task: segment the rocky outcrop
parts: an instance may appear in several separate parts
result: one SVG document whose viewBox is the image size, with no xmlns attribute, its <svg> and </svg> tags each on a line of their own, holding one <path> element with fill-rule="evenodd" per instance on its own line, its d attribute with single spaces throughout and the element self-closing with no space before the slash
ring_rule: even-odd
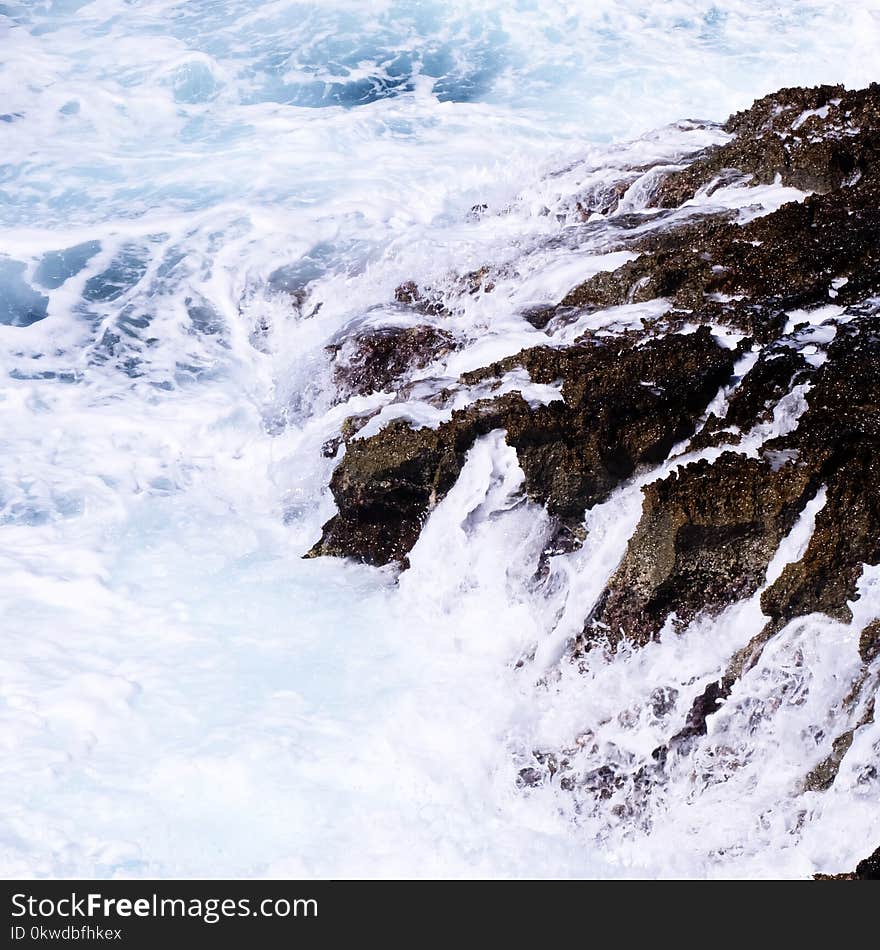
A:
<svg viewBox="0 0 880 950">
<path fill-rule="evenodd" d="M 855 303 L 880 292 L 880 190 L 875 179 L 865 177 L 858 185 L 826 195 L 814 195 L 801 202 L 789 202 L 773 213 L 739 225 L 727 215 L 705 216 L 672 229 L 658 231 L 633 245 L 644 253 L 611 273 L 600 273 L 576 287 L 561 302 L 561 307 L 604 307 L 665 297 L 679 307 L 699 313 L 709 300 L 731 305 L 713 308 L 715 317 L 726 323 L 728 311 L 735 322 L 742 312 L 742 305 L 733 305 L 736 297 L 761 305 L 755 316 L 828 302 L 833 281 L 845 281 L 833 298 L 841 303 Z"/>
<path fill-rule="evenodd" d="M 755 426 L 771 419 L 775 408 L 786 394 L 790 393 L 795 385 L 808 381 L 812 378 L 813 369 L 799 352 L 789 346 L 769 346 L 761 351 L 754 365 L 742 379 L 727 401 L 726 410 L 722 418 L 711 415 L 692 444 L 695 449 L 711 445 L 738 443 L 743 435 Z"/>
<path fill-rule="evenodd" d="M 817 373 L 814 387 L 807 397 L 809 407 L 795 432 L 771 447 L 798 452 L 800 464 L 811 466 L 826 484 L 826 503 L 816 518 L 815 530 L 804 555 L 797 563 L 788 565 L 778 580 L 762 597 L 762 609 L 770 618 L 787 620 L 817 610 L 847 622 L 853 617 L 846 602 L 854 597 L 856 584 L 864 564 L 877 564 L 880 559 L 880 472 L 877 462 L 880 445 L 880 317 L 863 317 L 840 327 L 828 353 L 828 361 Z"/>
<path fill-rule="evenodd" d="M 565 655 L 586 667 L 590 651 L 641 647 L 660 636 L 753 596 L 764 615 L 763 628 L 727 661 L 681 712 L 675 689 L 657 688 L 641 712 L 668 731 L 652 754 L 642 757 L 626 749 L 599 750 L 587 728 L 569 748 L 525 754 L 515 781 L 524 791 L 552 781 L 593 801 L 614 799 L 620 814 L 639 807 L 671 767 L 707 736 L 713 718 L 769 641 L 795 619 L 815 612 L 848 624 L 864 567 L 880 561 L 880 85 L 856 92 L 830 86 L 782 90 L 727 120 L 728 141 L 661 177 L 647 212 L 616 214 L 629 186 L 640 177 L 632 171 L 579 199 L 563 216 L 578 229 L 606 228 L 608 249 L 626 248 L 638 255 L 613 271 L 591 275 L 554 303 L 527 308 L 520 316 L 551 339 L 566 322 L 611 306 L 661 300 L 639 327 L 585 332 L 571 344 L 535 346 L 461 376 L 455 393 L 473 393 L 473 401 L 436 428 L 415 428 L 399 418 L 365 439 L 354 422 L 337 439 L 346 447 L 329 485 L 338 509 L 309 555 L 341 555 L 379 565 L 405 561 L 428 515 L 454 485 L 476 438 L 502 429 L 524 472 L 524 494 L 545 507 L 564 542 L 551 541 L 544 555 L 565 553 L 584 532 L 584 514 L 637 474 L 645 476 L 641 517 L 623 556 Z M 357 340 L 341 361 L 340 388 L 362 393 L 385 388 L 458 344 L 440 325 L 453 311 L 455 295 L 491 293 L 493 276 L 483 268 L 453 279 L 446 291 L 402 283 L 395 300 L 419 322 L 413 327 Z M 820 737 L 824 757 L 805 766 L 800 792 L 822 792 L 833 784 L 859 730 L 873 721 L 880 620 L 873 619 L 857 635 L 862 664 L 839 728 Z M 700 199 L 721 187 L 777 183 L 811 193 L 762 216 L 707 211 Z M 812 530 L 801 555 L 768 578 L 771 561 L 811 501 Z M 560 387 L 561 398 L 541 404 L 510 391 L 509 380 L 527 375 L 532 383 Z M 877 876 L 877 853 L 847 877 Z"/>
<path fill-rule="evenodd" d="M 880 86 L 873 85 L 866 91 L 848 93 L 840 87 L 785 90 L 757 102 L 751 109 L 731 118 L 725 128 L 735 136 L 729 144 L 715 149 L 661 183 L 654 201 L 662 208 L 676 208 L 700 189 L 746 177 L 754 183 L 780 182 L 814 193 L 801 203 L 789 202 L 773 213 L 740 225 L 729 214 L 690 216 L 675 226 L 653 229 L 630 246 L 642 255 L 610 273 L 601 273 L 578 285 L 561 302 L 560 307 L 602 307 L 666 297 L 678 306 L 700 313 L 710 303 L 711 319 L 741 326 L 745 317 L 766 340 L 780 309 L 814 305 L 831 299 L 853 304 L 880 292 L 880 190 L 877 157 L 880 152 Z"/>
<path fill-rule="evenodd" d="M 842 86 L 825 85 L 813 88 L 786 88 L 756 101 L 751 108 L 730 117 L 723 128 L 734 137 L 729 143 L 713 149 L 683 170 L 667 177 L 659 189 L 656 202 L 660 207 L 674 208 L 693 197 L 698 190 L 748 176 L 753 184 L 769 184 L 779 179 L 782 184 L 808 191 L 826 193 L 857 182 L 862 175 L 874 173 L 880 148 L 880 86 L 873 84 L 866 90 L 848 91 Z"/>
<path fill-rule="evenodd" d="M 768 564 L 814 487 L 809 471 L 794 463 L 775 471 L 769 462 L 727 452 L 713 463 L 697 461 L 668 478 L 651 484 L 645 490 L 644 513 L 622 564 L 610 582 L 606 594 L 588 622 L 586 637 L 597 636 L 616 642 L 623 636 L 643 644 L 657 634 L 668 617 L 674 616 L 680 626 L 689 622 L 700 612 L 713 612 L 754 593 L 763 582 Z"/>
<path fill-rule="evenodd" d="M 329 348 L 332 354 L 334 382 L 340 396 L 361 395 L 388 390 L 413 370 L 420 369 L 449 352 L 455 345 L 453 336 L 442 329 L 429 325 L 377 327 L 354 334 L 342 343 Z"/>
<path fill-rule="evenodd" d="M 780 182 L 816 193 L 743 224 L 728 213 L 679 216 L 643 232 L 632 245 L 640 257 L 579 284 L 554 307 L 537 308 L 532 323 L 542 327 L 558 313 L 664 298 L 675 307 L 663 321 L 612 336 L 587 334 L 568 347 L 538 346 L 463 376 L 459 384 L 484 396 L 436 428 L 415 429 L 399 419 L 365 440 L 352 428 L 330 486 L 338 509 L 310 554 L 348 555 L 375 564 L 404 561 L 427 516 L 454 484 L 473 441 L 495 428 L 504 430 L 525 474 L 525 492 L 575 535 L 588 508 L 604 500 L 622 482 L 666 459 L 673 446 L 697 433 L 690 448 L 731 447 L 713 460 L 696 460 L 646 487 L 643 514 L 623 561 L 587 620 L 576 654 L 596 640 L 648 642 L 671 620 L 681 625 L 759 591 L 772 556 L 808 501 L 822 488 L 825 498 L 804 556 L 786 567 L 760 598 L 769 623 L 749 655 L 791 618 L 817 610 L 846 621 L 862 565 L 880 562 L 880 470 L 877 465 L 880 406 L 880 323 L 869 301 L 880 292 L 880 179 L 876 162 L 880 131 L 880 86 L 857 92 L 831 87 L 781 90 L 727 121 L 731 140 L 662 179 L 654 201 L 662 208 L 676 208 L 699 191 L 748 177 L 755 183 Z M 429 323 L 367 331 L 348 340 L 334 355 L 339 387 L 354 394 L 382 390 L 456 346 L 451 333 Z M 852 308 L 836 327 L 824 363 L 799 353 L 798 326 L 785 337 L 791 310 L 833 301 Z M 753 427 L 768 423 L 781 400 L 799 384 L 807 391 L 805 411 L 793 432 L 763 445 L 757 458 L 737 448 Z M 562 399 L 533 406 L 517 394 L 484 397 L 508 373 L 524 370 L 534 383 L 561 385 Z M 439 292 L 409 282 L 396 289 L 397 303 L 437 317 L 447 313 Z M 754 364 L 733 390 L 721 415 L 700 418 L 749 346 L 758 350 Z M 723 323 L 748 335 L 737 352 L 722 346 L 709 329 Z M 461 293 L 492 290 L 487 268 L 457 278 Z M 601 213 L 612 211 L 631 178 L 611 189 Z M 740 657 L 727 672 L 735 678 L 746 660 Z"/>
<path fill-rule="evenodd" d="M 370 564 L 381 565 L 394 561 L 403 562 L 417 539 L 427 515 L 454 485 L 463 466 L 466 453 L 478 437 L 504 425 L 518 414 L 528 413 L 528 405 L 517 393 L 497 400 L 481 401 L 466 410 L 454 412 L 450 421 L 436 428 L 413 429 L 405 420 L 394 420 L 378 434 L 366 439 L 355 438 L 348 443 L 344 457 L 333 473 L 330 487 L 339 511 L 324 527 L 321 540 L 307 553 L 309 557 L 324 555 L 350 556 Z"/>
<path fill-rule="evenodd" d="M 793 433 L 765 444 L 759 459 L 727 451 L 714 462 L 698 461 L 645 488 L 644 512 L 624 559 L 587 626 L 578 650 L 593 638 L 617 640 L 623 635 L 641 644 L 655 636 L 670 615 L 685 624 L 702 611 L 713 612 L 759 590 L 771 558 L 807 502 L 823 486 L 826 502 L 817 515 L 814 531 L 803 557 L 789 565 L 761 597 L 761 608 L 777 628 L 796 616 L 818 611 L 847 622 L 852 617 L 849 606 L 863 565 L 880 563 L 880 323 L 880 318 L 863 316 L 839 327 L 824 364 L 809 375 L 812 387 L 807 396 L 807 408 Z M 807 372 L 799 354 L 784 355 L 757 362 L 729 403 L 736 425 L 746 429 L 765 418 L 768 400 L 761 395 L 780 391 L 779 380 Z"/>
<path fill-rule="evenodd" d="M 562 382 L 562 399 L 533 408 L 517 394 L 480 401 L 435 429 L 413 429 L 405 422 L 397 420 L 369 439 L 352 439 L 330 482 L 338 513 L 324 528 L 323 537 L 310 554 L 350 555 L 376 565 L 403 559 L 416 540 L 425 517 L 451 488 L 475 439 L 493 429 L 505 429 L 508 443 L 516 449 L 529 497 L 542 504 L 564 526 L 572 527 L 582 522 L 585 510 L 608 496 L 617 485 L 640 468 L 660 463 L 675 444 L 691 434 L 707 405 L 733 370 L 733 353 L 716 342 L 706 327 L 696 333 L 649 340 L 639 346 L 633 341 L 587 342 L 568 348 L 537 347 L 465 377 L 464 382 L 474 384 L 502 376 L 511 369 L 525 368 L 534 383 Z"/>
</svg>

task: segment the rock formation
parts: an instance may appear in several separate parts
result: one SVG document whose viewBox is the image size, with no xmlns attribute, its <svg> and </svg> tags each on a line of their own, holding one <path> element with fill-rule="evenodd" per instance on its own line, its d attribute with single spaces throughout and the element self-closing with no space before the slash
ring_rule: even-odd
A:
<svg viewBox="0 0 880 950">
<path fill-rule="evenodd" d="M 524 492 L 546 508 L 561 537 L 580 538 L 586 512 L 630 479 L 657 470 L 645 483 L 642 515 L 621 562 L 566 653 L 573 660 L 597 647 L 644 646 L 672 624 L 675 629 L 758 594 L 766 625 L 694 702 L 686 721 L 630 780 L 635 788 L 659 777 L 669 754 L 707 732 L 707 722 L 772 637 L 793 619 L 817 612 L 847 623 L 863 567 L 880 561 L 880 85 L 858 92 L 830 86 L 781 90 L 728 119 L 729 140 L 659 178 L 648 214 L 629 214 L 613 240 L 637 256 L 616 269 L 588 277 L 551 306 L 527 309 L 521 317 L 539 329 L 610 307 L 662 299 L 666 313 L 626 332 L 584 333 L 568 345 L 540 345 L 461 376 L 456 385 L 476 397 L 436 428 L 414 428 L 399 418 L 366 439 L 352 431 L 330 485 L 338 509 L 309 555 L 351 556 L 375 565 L 405 561 L 428 515 L 454 485 L 474 440 L 493 430 L 503 430 L 525 475 Z M 412 328 L 354 339 L 336 370 L 341 389 L 358 393 L 384 388 L 457 345 L 449 332 L 420 322 Z M 775 184 L 811 192 L 768 213 L 740 219 L 730 211 L 704 212 L 691 199 L 732 184 L 747 187 Z M 519 774 L 519 785 L 531 788 L 564 772 L 563 786 L 606 797 L 624 781 L 620 770 L 607 765 L 576 778 L 566 754 L 541 752 Z M 766 572 L 780 544 L 818 493 L 824 493 L 806 549 L 770 581 Z M 874 717 L 871 701 L 856 724 L 834 740 L 832 753 L 805 777 L 806 790 L 829 788 L 858 728 Z M 398 288 L 397 301 L 421 321 L 449 313 L 438 292 L 409 283 Z M 538 384 L 561 385 L 561 398 L 536 406 L 516 391 L 492 396 L 492 387 L 516 371 Z M 862 681 L 880 653 L 880 618 L 861 631 Z M 771 421 L 786 399 L 795 418 L 780 436 L 749 440 Z M 585 215 L 612 214 L 636 175 L 630 175 Z M 492 275 L 485 269 L 461 278 L 462 293 L 490 292 Z M 876 876 L 876 852 L 852 876 Z M 676 447 L 685 453 L 680 464 L 662 467 Z M 721 338 L 723 329 L 739 343 L 733 348 Z M 724 390 L 723 408 L 712 402 Z"/>
</svg>

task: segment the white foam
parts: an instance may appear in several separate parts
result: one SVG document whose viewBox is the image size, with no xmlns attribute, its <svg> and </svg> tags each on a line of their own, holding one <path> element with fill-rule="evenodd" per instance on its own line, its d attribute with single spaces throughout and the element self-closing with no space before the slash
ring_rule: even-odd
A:
<svg viewBox="0 0 880 950">
<path fill-rule="evenodd" d="M 438 410 L 420 399 L 433 385 L 534 344 L 562 345 L 587 329 L 618 329 L 664 313 L 663 300 L 580 315 L 546 333 L 522 320 L 523 308 L 557 301 L 583 278 L 629 260 L 614 231 L 573 212 L 584 193 L 624 180 L 632 182 L 612 218 L 641 211 L 659 174 L 727 134 L 685 116 L 720 119 L 776 86 L 873 79 L 878 12 L 870 5 L 749 2 L 537 4 L 333 0 L 307 8 L 288 0 L 123 0 L 38 4 L 9 0 L 0 19 L 4 201 L 0 208 L 3 297 L 23 320 L 45 303 L 46 318 L 28 326 L 0 325 L 0 591 L 4 644 L 0 668 L 0 869 L 9 876 L 577 876 L 623 874 L 803 873 L 850 866 L 874 821 L 865 763 L 876 757 L 876 730 L 860 730 L 830 796 L 813 803 L 799 838 L 782 827 L 749 835 L 771 802 L 788 823 L 800 801 L 786 792 L 805 738 L 852 680 L 856 629 L 810 617 L 743 686 L 743 696 L 768 697 L 767 672 L 797 676 L 801 646 L 818 683 L 809 702 L 771 716 L 750 767 L 709 805 L 688 806 L 693 779 L 685 775 L 655 813 L 667 835 L 572 821 L 570 799 L 549 788 L 525 795 L 516 785 L 517 758 L 536 741 L 568 741 L 594 716 L 623 717 L 646 691 L 678 682 L 677 717 L 745 635 L 740 605 L 719 621 L 581 675 L 566 667 L 558 684 L 534 686 L 554 665 L 622 554 L 642 503 L 636 482 L 590 512 L 584 549 L 552 560 L 546 583 L 533 578 L 548 525 L 521 493 L 521 474 L 498 432 L 475 445 L 457 487 L 436 508 L 403 576 L 329 560 L 300 560 L 334 507 L 326 487 L 336 461 L 320 451 L 348 415 L 382 411 L 436 424 Z M 437 321 L 466 345 L 425 370 L 416 394 L 380 393 L 335 404 L 324 346 L 362 319 Z M 800 196 L 776 186 L 751 190 L 727 186 L 700 200 L 686 215 L 724 206 L 760 214 Z M 390 314 L 395 286 L 409 278 L 443 293 L 450 316 Z M 613 741 L 640 755 L 668 728 L 639 711 Z M 796 425 L 803 392 L 780 404 L 772 422 L 746 437 L 743 452 Z M 754 811 L 725 827 L 723 809 L 755 782 Z M 487 264 L 495 289 L 463 294 L 457 276 Z M 540 402 L 560 395 L 513 373 L 502 384 Z M 856 611 L 878 601 L 871 574 Z M 695 456 L 684 446 L 663 473 Z M 739 835 L 741 853 L 719 851 Z"/>
</svg>

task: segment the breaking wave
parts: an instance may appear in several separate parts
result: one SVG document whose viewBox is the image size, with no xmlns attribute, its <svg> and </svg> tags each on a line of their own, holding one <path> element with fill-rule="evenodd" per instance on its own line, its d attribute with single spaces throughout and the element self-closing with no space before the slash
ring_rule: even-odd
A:
<svg viewBox="0 0 880 950">
<path fill-rule="evenodd" d="M 715 123 L 776 86 L 872 80 L 880 32 L 876 3 L 682 2 L 289 2 L 285 0 L 8 0 L 0 4 L 0 521 L 0 604 L 3 616 L 0 866 L 6 875 L 97 876 L 798 876 L 851 866 L 880 835 L 876 763 L 880 725 L 860 729 L 829 790 L 801 792 L 804 764 L 820 764 L 834 739 L 863 715 L 857 633 L 880 602 L 880 572 L 866 568 L 849 625 L 812 614 L 790 625 L 742 680 L 706 735 L 653 790 L 602 785 L 602 768 L 643 761 L 763 623 L 757 596 L 640 650 L 593 653 L 581 668 L 558 660 L 620 559 L 641 511 L 640 483 L 626 484 L 589 513 L 584 547 L 551 560 L 548 578 L 534 582 L 546 538 L 544 510 L 523 500 L 517 456 L 495 432 L 473 446 L 458 484 L 434 510 L 403 574 L 333 559 L 302 560 L 334 508 L 327 486 L 336 461 L 324 449 L 348 416 L 377 411 L 372 427 L 397 416 L 437 425 L 431 387 L 550 338 L 520 314 L 558 300 L 577 282 L 627 259 L 609 248 L 615 221 L 588 221 L 577 200 L 627 180 L 618 215 L 643 208 L 657 171 L 727 137 Z M 394 290 L 408 279 L 435 288 L 451 312 L 442 322 L 468 344 L 420 371 L 411 393 L 340 394 L 326 351 L 365 327 L 406 323 Z M 803 194 L 773 184 L 760 189 L 722 188 L 690 207 L 757 216 Z M 574 796 L 558 782 L 525 782 L 536 751 L 561 749 L 597 782 L 595 797 Z M 585 316 L 553 339 L 627 325 L 652 312 L 650 302 Z M 794 428 L 803 405 L 795 392 L 740 452 Z M 769 572 L 779 571 L 804 548 L 820 497 L 784 539 Z M 462 294 L 458 277 L 491 264 L 496 285 Z M 537 386 L 523 395 L 546 402 L 555 392 Z M 666 470 L 696 456 L 683 445 Z"/>
</svg>

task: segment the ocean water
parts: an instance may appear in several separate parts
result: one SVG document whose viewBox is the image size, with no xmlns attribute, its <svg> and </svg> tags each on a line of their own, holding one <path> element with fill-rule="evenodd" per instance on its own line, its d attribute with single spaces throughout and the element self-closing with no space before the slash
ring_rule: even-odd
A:
<svg viewBox="0 0 880 950">
<path fill-rule="evenodd" d="M 348 414 L 373 408 L 436 425 L 438 412 L 418 398 L 385 393 L 338 402 L 325 348 L 358 327 L 410 319 L 392 304 L 394 288 L 408 278 L 440 288 L 454 304 L 447 322 L 469 345 L 422 373 L 440 381 L 546 338 L 518 316 L 524 306 L 555 301 L 586 275 L 622 263 L 572 217 L 575 197 L 639 164 L 670 163 L 725 136 L 715 124 L 777 86 L 875 80 L 880 3 L 667 0 L 410 2 L 386 0 L 2 0 L 0 15 L 0 868 L 4 876 L 793 876 L 850 868 L 880 841 L 877 726 L 861 728 L 830 791 L 800 794 L 797 782 L 865 707 L 848 696 L 859 674 L 858 631 L 880 599 L 880 572 L 865 570 L 852 625 L 811 616 L 789 626 L 737 687 L 704 741 L 638 809 L 579 801 L 554 784 L 522 790 L 516 777 L 532 750 L 577 747 L 598 766 L 646 757 L 763 622 L 757 597 L 638 652 L 595 658 L 581 673 L 558 659 L 622 554 L 640 510 L 639 483 L 626 486 L 589 514 L 589 542 L 576 554 L 554 559 L 545 584 L 533 580 L 545 535 L 544 513 L 520 501 L 517 458 L 496 433 L 474 446 L 459 484 L 434 511 L 403 575 L 331 559 L 302 560 L 334 506 L 325 486 L 335 463 L 320 451 Z M 759 215 L 800 194 L 776 187 L 719 190 L 705 203 Z M 804 394 L 792 393 L 742 451 L 796 425 Z M 455 296 L 455 276 L 491 263 L 500 275 L 493 293 Z M 767 583 L 808 541 L 815 505 L 781 545 Z M 586 318 L 621 327 L 646 306 Z M 650 181 L 624 199 L 637 209 Z M 683 445 L 667 470 L 695 456 Z"/>
</svg>

